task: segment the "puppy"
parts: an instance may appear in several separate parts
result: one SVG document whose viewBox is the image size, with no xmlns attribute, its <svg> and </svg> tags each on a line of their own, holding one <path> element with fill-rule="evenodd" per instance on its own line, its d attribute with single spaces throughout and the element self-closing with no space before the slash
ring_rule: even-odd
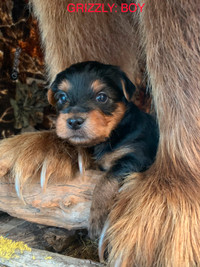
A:
<svg viewBox="0 0 200 267">
<path fill-rule="evenodd" d="M 158 141 L 158 128 L 154 119 L 149 115 L 139 110 L 131 100 L 136 87 L 119 68 L 115 66 L 102 64 L 94 61 L 80 63 L 75 64 L 58 74 L 48 93 L 49 102 L 57 107 L 58 115 L 56 129 L 57 135 L 74 145 L 87 147 L 92 155 L 97 165 L 102 172 L 102 178 L 95 187 L 91 209 L 89 234 L 93 238 L 98 237 L 100 233 L 120 186 L 128 174 L 135 172 L 144 172 L 153 162 L 156 154 Z"/>
</svg>

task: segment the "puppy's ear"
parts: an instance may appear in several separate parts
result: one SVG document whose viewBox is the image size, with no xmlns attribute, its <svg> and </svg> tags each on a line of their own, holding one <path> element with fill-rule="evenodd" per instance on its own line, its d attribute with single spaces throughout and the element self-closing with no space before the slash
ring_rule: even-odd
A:
<svg viewBox="0 0 200 267">
<path fill-rule="evenodd" d="M 124 95 L 128 102 L 129 100 L 129 103 L 132 99 L 134 93 L 136 89 L 135 85 L 133 84 L 125 74 L 126 73 L 122 73 L 122 75 L 121 82 Z"/>
<path fill-rule="evenodd" d="M 56 101 L 54 97 L 54 93 L 55 94 L 52 90 L 51 87 L 48 91 L 47 98 L 49 103 L 53 106 L 57 105 L 56 104 Z"/>
</svg>

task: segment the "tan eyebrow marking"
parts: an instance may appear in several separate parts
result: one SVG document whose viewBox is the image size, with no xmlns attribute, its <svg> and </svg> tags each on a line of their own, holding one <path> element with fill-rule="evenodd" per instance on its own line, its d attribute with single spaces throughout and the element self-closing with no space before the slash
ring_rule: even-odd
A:
<svg viewBox="0 0 200 267">
<path fill-rule="evenodd" d="M 72 87 L 71 83 L 67 80 L 64 80 L 59 84 L 58 89 L 66 92 Z"/>
<path fill-rule="evenodd" d="M 91 87 L 94 92 L 98 92 L 105 87 L 105 84 L 100 80 L 96 80 L 92 82 Z"/>
</svg>

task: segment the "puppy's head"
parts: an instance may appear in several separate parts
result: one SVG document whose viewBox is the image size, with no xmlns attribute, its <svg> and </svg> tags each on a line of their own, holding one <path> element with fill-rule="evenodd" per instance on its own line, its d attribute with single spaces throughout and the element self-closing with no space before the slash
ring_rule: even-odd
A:
<svg viewBox="0 0 200 267">
<path fill-rule="evenodd" d="M 73 144 L 89 146 L 97 144 L 105 141 L 116 127 L 123 117 L 126 111 L 128 101 L 130 101 L 135 90 L 135 87 L 122 71 L 117 67 L 96 62 L 85 62 L 75 64 L 57 75 L 48 93 L 48 99 L 51 104 L 56 106 L 59 113 L 57 120 L 56 127 L 57 135 L 62 138 L 66 139 Z"/>
</svg>

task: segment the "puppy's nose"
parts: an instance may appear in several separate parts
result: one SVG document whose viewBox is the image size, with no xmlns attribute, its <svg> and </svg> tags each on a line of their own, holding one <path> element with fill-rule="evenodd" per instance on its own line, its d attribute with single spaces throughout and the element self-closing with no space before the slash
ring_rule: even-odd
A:
<svg viewBox="0 0 200 267">
<path fill-rule="evenodd" d="M 80 117 L 76 118 L 71 118 L 67 120 L 67 124 L 69 127 L 70 128 L 74 130 L 76 130 L 80 129 L 85 120 L 86 119 L 84 119 Z"/>
</svg>

